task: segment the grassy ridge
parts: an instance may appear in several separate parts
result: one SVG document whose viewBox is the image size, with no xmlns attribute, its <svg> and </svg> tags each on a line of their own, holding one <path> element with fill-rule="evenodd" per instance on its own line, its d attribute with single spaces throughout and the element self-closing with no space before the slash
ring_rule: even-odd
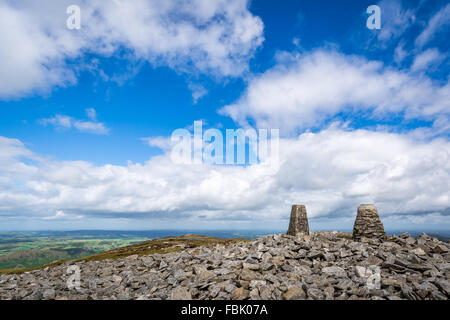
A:
<svg viewBox="0 0 450 320">
<path fill-rule="evenodd" d="M 171 252 L 174 252 L 188 248 L 193 248 L 201 246 L 218 244 L 225 245 L 231 243 L 251 241 L 247 239 L 224 239 L 199 235 L 184 235 L 186 236 L 168 237 L 146 241 L 141 243 L 130 245 L 105 252 L 100 253 L 77 259 L 64 259 L 52 262 L 48 264 L 27 268 L 0 269 L 0 274 L 14 274 L 58 265 L 68 261 L 78 262 L 79 261 L 100 261 L 110 259 L 114 260 L 133 255 L 138 255 L 140 256 L 154 254 L 163 254 Z"/>
<path fill-rule="evenodd" d="M 0 269 L 19 268 L 30 268 L 46 264 L 56 260 L 72 260 L 121 247 L 142 242 L 148 240 L 144 238 L 136 238 L 117 235 L 118 238 L 95 238 L 99 236 L 75 235 L 77 236 L 65 235 L 55 235 L 39 234 L 10 233 L 6 234 L 0 234 Z"/>
<path fill-rule="evenodd" d="M 32 250 L 16 251 L 0 256 L 0 264 L 1 268 L 27 268 L 47 264 L 53 261 L 58 260 L 62 260 L 69 259 L 75 257 L 81 257 L 94 254 L 95 252 L 87 250 L 80 249 L 76 252 L 72 251 L 49 249 L 45 249 L 43 250 Z"/>
</svg>

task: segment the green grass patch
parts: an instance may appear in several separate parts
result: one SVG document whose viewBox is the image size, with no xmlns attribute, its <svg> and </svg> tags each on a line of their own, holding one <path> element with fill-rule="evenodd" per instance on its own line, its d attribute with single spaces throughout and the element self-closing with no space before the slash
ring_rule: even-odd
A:
<svg viewBox="0 0 450 320">
<path fill-rule="evenodd" d="M 0 274 L 16 274 L 48 267 L 56 266 L 68 261 L 74 262 L 85 261 L 93 261 L 114 260 L 137 254 L 138 256 L 142 256 L 154 254 L 165 254 L 182 250 L 189 248 L 193 248 L 211 245 L 226 245 L 239 242 L 248 242 L 251 240 L 243 239 L 224 239 L 199 235 L 184 235 L 186 236 L 168 237 L 146 241 L 130 245 L 99 253 L 81 257 L 74 259 L 70 258 L 68 259 L 64 258 L 56 260 L 48 261 L 37 266 L 33 266 L 21 268 L 10 268 L 0 269 Z M 193 254 L 196 254 L 195 250 Z"/>
</svg>

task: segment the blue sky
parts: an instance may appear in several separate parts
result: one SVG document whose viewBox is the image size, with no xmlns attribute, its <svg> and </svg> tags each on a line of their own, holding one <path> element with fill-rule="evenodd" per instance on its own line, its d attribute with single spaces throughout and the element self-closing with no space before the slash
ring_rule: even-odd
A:
<svg viewBox="0 0 450 320">
<path fill-rule="evenodd" d="M 175 227 L 204 228 L 284 228 L 292 203 L 306 203 L 311 217 L 318 228 L 351 228 L 358 203 L 376 203 L 390 229 L 409 228 L 449 229 L 450 196 L 449 192 L 450 152 L 448 116 L 450 109 L 449 61 L 450 5 L 445 1 L 420 0 L 414 1 L 245 1 L 140 1 L 105 3 L 101 1 L 43 1 L 41 6 L 26 0 L 16 1 L 0 0 L 0 229 L 142 229 Z M 231 129 L 252 127 L 280 130 L 280 167 L 273 173 L 257 166 L 231 167 L 200 165 L 179 166 L 170 161 L 170 135 L 178 128 L 191 128 L 195 120 L 203 120 L 205 128 Z M 374 4 L 381 8 L 381 30 L 368 30 L 366 7 Z M 71 4 L 80 5 L 81 30 L 68 30 L 66 8 Z"/>
</svg>

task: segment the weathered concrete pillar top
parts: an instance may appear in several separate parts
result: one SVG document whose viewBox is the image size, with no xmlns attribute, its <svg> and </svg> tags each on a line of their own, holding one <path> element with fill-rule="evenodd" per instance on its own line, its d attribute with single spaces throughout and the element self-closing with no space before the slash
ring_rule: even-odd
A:
<svg viewBox="0 0 450 320">
<path fill-rule="evenodd" d="M 371 204 L 361 204 L 358 208 L 357 215 L 354 226 L 353 231 L 353 239 L 360 239 L 361 237 L 372 238 L 378 238 L 382 239 L 386 237 L 383 225 L 379 217 L 378 211 L 375 205 Z"/>
<path fill-rule="evenodd" d="M 289 227 L 287 234 L 290 235 L 296 236 L 297 234 L 302 233 L 306 235 L 309 235 L 309 226 L 307 217 L 306 206 L 304 205 L 293 205 L 291 211 L 291 213 Z"/>
</svg>

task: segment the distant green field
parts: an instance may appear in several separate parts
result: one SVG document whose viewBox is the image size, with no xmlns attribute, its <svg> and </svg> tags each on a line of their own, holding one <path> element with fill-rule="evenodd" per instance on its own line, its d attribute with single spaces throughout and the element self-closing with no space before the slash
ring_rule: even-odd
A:
<svg viewBox="0 0 450 320">
<path fill-rule="evenodd" d="M 23 233 L 25 232 L 14 233 L 10 233 L 0 233 L 0 269 L 30 268 L 46 264 L 58 260 L 69 260 L 76 259 L 130 245 L 142 242 L 149 239 L 145 237 L 133 237 L 133 235 L 111 234 L 113 235 L 91 234 L 83 234 L 37 232 Z"/>
<path fill-rule="evenodd" d="M 180 236 L 193 233 L 225 239 L 237 238 L 252 239 L 265 235 L 285 232 L 281 230 L 242 230 L 238 231 L 232 230 L 164 230 L 134 231 L 49 231 L 27 232 L 0 232 L 0 269 L 18 269 L 38 267 L 59 260 L 73 260 L 78 259 L 149 240 L 170 236 Z M 448 231 L 430 232 L 429 234 L 438 238 L 442 241 L 447 241 L 450 237 L 450 232 Z M 418 236 L 420 232 L 411 230 L 411 235 Z M 392 231 L 388 234 L 400 234 L 404 231 Z"/>
<path fill-rule="evenodd" d="M 115 231 L 91 230 L 89 231 L 47 231 L 25 232 L 0 232 L 0 269 L 18 269 L 38 267 L 59 260 L 73 260 L 78 259 L 149 240 L 156 239 L 168 236 L 181 236 L 192 232 L 192 230 L 159 230 L 137 231 Z M 222 238 L 236 238 L 240 237 L 253 239 L 264 234 L 268 234 L 273 232 L 247 231 L 243 231 L 212 230 L 208 231 L 197 232 L 202 234 Z"/>
</svg>

